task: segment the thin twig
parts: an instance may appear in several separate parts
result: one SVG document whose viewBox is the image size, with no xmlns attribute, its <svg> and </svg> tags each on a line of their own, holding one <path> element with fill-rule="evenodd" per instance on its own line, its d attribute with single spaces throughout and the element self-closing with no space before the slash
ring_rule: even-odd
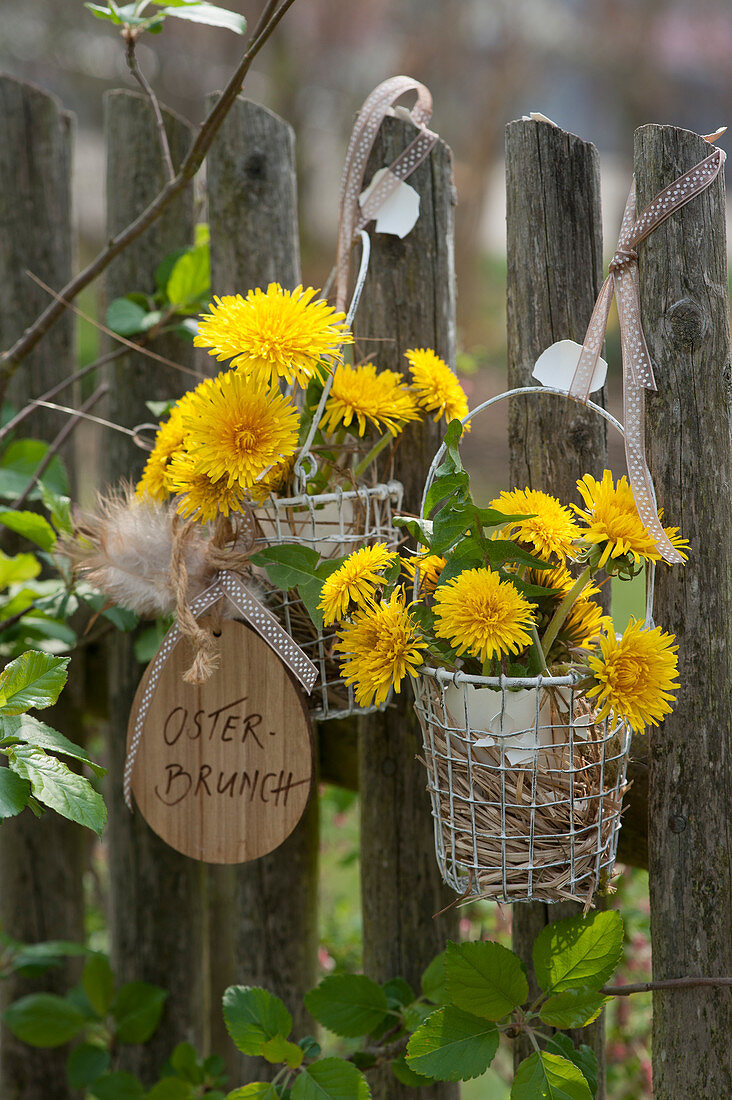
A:
<svg viewBox="0 0 732 1100">
<path fill-rule="evenodd" d="M 0 443 L 37 408 L 39 401 L 48 401 L 74 382 L 80 380 L 87 375 L 126 354 L 126 348 L 118 348 L 68 376 L 38 398 L 31 401 L 5 424 L 0 431 Z"/>
<path fill-rule="evenodd" d="M 246 51 L 222 94 L 202 124 L 196 137 L 175 178 L 169 181 L 141 214 L 116 235 L 100 253 L 59 292 L 57 299 L 44 310 L 10 349 L 0 357 L 0 399 L 4 393 L 8 382 L 23 359 L 34 348 L 63 312 L 66 304 L 72 300 L 108 266 L 110 262 L 157 220 L 178 194 L 186 188 L 198 170 L 224 119 L 239 94 L 242 83 L 255 58 L 295 0 L 283 0 L 280 5 Z"/>
<path fill-rule="evenodd" d="M 136 55 L 136 36 L 133 29 L 126 34 L 126 60 L 129 71 L 141 87 L 151 103 L 154 115 L 166 176 L 169 181 L 175 179 L 175 170 L 173 166 L 171 154 L 162 114 L 159 102 L 153 89 L 139 67 Z"/>
<path fill-rule="evenodd" d="M 96 327 L 99 331 L 125 346 L 145 356 L 172 368 L 201 380 L 204 376 L 201 372 L 178 363 L 167 358 L 136 342 L 132 341 L 108 328 L 103 324 L 86 313 L 70 301 L 65 299 L 62 294 L 56 292 L 31 271 L 26 269 L 25 273 L 39 286 L 60 303 L 63 308 L 67 308 L 86 321 Z"/>
<path fill-rule="evenodd" d="M 603 994 L 609 996 L 628 996 L 633 994 L 665 990 L 694 988 L 695 987 L 732 987 L 732 977 L 685 977 L 681 978 L 662 980 L 616 986 L 606 986 L 599 991 Z"/>
<path fill-rule="evenodd" d="M 23 492 L 12 505 L 13 510 L 19 510 L 26 502 L 30 494 L 45 472 L 53 458 L 82 419 L 88 419 L 87 410 L 93 407 L 109 389 L 106 382 L 101 384 L 83 404 L 79 410 L 68 410 L 72 415 L 72 419 L 67 422 L 49 446 L 48 450 Z M 60 408 L 45 402 L 37 402 L 45 407 Z"/>
</svg>

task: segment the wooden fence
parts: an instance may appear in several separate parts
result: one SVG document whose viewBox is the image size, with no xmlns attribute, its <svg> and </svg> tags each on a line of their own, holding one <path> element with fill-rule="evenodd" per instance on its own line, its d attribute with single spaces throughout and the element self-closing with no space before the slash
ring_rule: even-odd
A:
<svg viewBox="0 0 732 1100">
<path fill-rule="evenodd" d="M 732 973 L 732 844 L 730 840 L 732 744 L 732 463 L 723 190 L 721 180 L 652 236 L 640 256 L 646 333 L 659 370 L 660 392 L 651 404 L 649 446 L 660 498 L 693 544 L 690 565 L 660 582 L 657 620 L 681 636 L 684 685 L 676 716 L 651 736 L 650 861 L 655 976 Z M 122 805 L 121 778 L 128 710 L 141 672 L 129 636 L 113 635 L 107 642 L 109 921 L 113 959 L 119 978 L 157 982 L 171 991 L 161 1026 L 150 1045 L 123 1053 L 123 1067 L 151 1079 L 176 1042 L 186 1039 L 225 1056 L 235 1084 L 266 1075 L 272 1068 L 237 1055 L 221 1027 L 220 995 L 233 982 L 264 984 L 285 999 L 301 1032 L 312 1031 L 301 996 L 317 979 L 318 800 L 284 846 L 270 856 L 239 868 L 207 867 L 176 854 Z M 319 731 L 321 777 L 360 790 L 365 971 L 380 980 L 400 975 L 415 985 L 424 966 L 457 930 L 456 909 L 433 918 L 453 898 L 441 885 L 432 852 L 432 826 L 417 747 L 416 723 L 405 691 L 396 708 L 360 722 L 324 723 Z M 507 128 L 509 384 L 525 385 L 538 352 L 558 338 L 581 340 L 601 278 L 602 256 L 597 155 L 593 147 L 545 123 L 517 122 Z M 0 78 L 0 346 L 8 346 L 39 309 L 38 291 L 22 272 L 28 267 L 56 287 L 68 278 L 70 257 L 70 121 L 51 97 L 9 78 Z M 212 145 L 206 169 L 214 293 L 242 292 L 275 279 L 292 288 L 300 281 L 294 137 L 286 122 L 240 98 Z M 405 241 L 378 235 L 356 328 L 358 354 L 401 371 L 407 346 L 430 346 L 455 363 L 454 191 L 450 150 L 440 142 L 410 181 L 421 195 L 420 221 Z M 81 903 L 89 837 L 51 816 L 41 824 L 28 815 L 0 826 L 0 921 L 18 939 L 83 938 Z M 657 1098 L 732 1095 L 732 1006 L 728 991 L 692 990 L 680 1002 L 663 993 L 655 1004 L 654 1061 Z M 575 406 L 523 401 L 510 416 L 511 479 L 569 495 L 580 472 L 599 472 L 606 461 L 604 427 Z M 164 180 L 149 104 L 135 93 L 114 92 L 106 103 L 108 232 L 112 235 L 152 199 Z M 191 242 L 195 214 L 189 192 L 107 270 L 106 300 L 133 290 L 152 291 L 155 265 L 170 251 Z M 129 426 L 150 419 L 144 400 L 176 395 L 188 387 L 187 377 L 132 352 L 116 362 L 108 378 L 110 418 Z M 39 1055 L 3 1033 L 0 1090 L 4 1100 L 67 1099 L 63 1050 Z M 636 167 L 641 203 L 703 154 L 699 138 L 683 131 L 654 127 L 637 133 Z M 26 401 L 73 370 L 71 323 L 67 316 L 21 369 L 13 400 Z M 439 438 L 429 424 L 406 432 L 396 473 L 406 485 L 405 506 L 415 511 L 424 474 Z M 105 436 L 106 481 L 137 476 L 144 456 L 123 437 Z M 530 964 L 530 940 L 563 906 L 515 906 L 514 943 Z M 389 162 L 410 141 L 410 123 L 387 118 L 372 156 L 372 169 Z M 86 657 L 75 655 L 75 688 L 55 723 L 80 741 Z M 410 1097 L 457 1098 L 457 1085 L 414 1090 L 375 1075 L 372 1094 L 379 1100 Z M 165 121 L 175 163 L 191 142 L 188 123 L 168 113 Z M 210 369 L 212 361 L 168 341 L 154 347 L 184 365 Z M 28 988 L 15 979 L 1 991 L 6 1004 Z M 39 414 L 35 430 L 50 438 L 59 426 Z M 633 809 L 642 819 L 643 789 L 637 784 Z"/>
</svg>

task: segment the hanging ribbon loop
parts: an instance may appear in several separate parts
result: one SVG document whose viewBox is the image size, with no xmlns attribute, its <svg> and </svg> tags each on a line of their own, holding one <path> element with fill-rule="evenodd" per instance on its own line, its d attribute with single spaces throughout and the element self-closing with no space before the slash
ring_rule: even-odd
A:
<svg viewBox="0 0 732 1100">
<path fill-rule="evenodd" d="M 427 157 L 438 139 L 438 135 L 428 129 L 426 125 L 432 115 L 432 96 L 426 86 L 407 76 L 397 76 L 384 81 L 371 92 L 358 113 L 348 145 L 340 190 L 335 303 L 338 310 L 345 310 L 352 244 L 359 232 L 374 218 L 383 204 L 394 191 Z M 382 123 L 390 108 L 403 96 L 413 90 L 418 98 L 408 115 L 420 132 L 405 150 L 394 160 L 362 206 L 359 201 L 367 162 Z"/>
<path fill-rule="evenodd" d="M 670 216 L 710 186 L 724 165 L 725 153 L 716 148 L 711 155 L 675 180 L 656 196 L 640 215 L 636 216 L 635 183 L 631 189 L 625 208 L 616 250 L 609 266 L 609 273 L 597 297 L 575 372 L 568 392 L 569 396 L 587 404 L 595 367 L 604 343 L 611 302 L 616 297 L 620 329 L 623 375 L 625 446 L 629 480 L 640 518 L 651 535 L 662 558 L 669 563 L 681 563 L 684 559 L 668 538 L 659 519 L 652 482 L 646 460 L 645 437 L 645 389 L 657 390 L 651 361 L 643 331 L 640 313 L 640 292 L 637 245 Z"/>
</svg>

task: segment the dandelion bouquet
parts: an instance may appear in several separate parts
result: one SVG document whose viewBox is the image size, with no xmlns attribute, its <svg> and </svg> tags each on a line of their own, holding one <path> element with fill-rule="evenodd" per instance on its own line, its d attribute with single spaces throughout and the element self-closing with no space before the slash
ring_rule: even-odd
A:
<svg viewBox="0 0 732 1100">
<path fill-rule="evenodd" d="M 513 901 L 577 899 L 589 904 L 595 890 L 606 884 L 614 863 L 631 732 L 659 722 L 671 710 L 678 685 L 675 639 L 649 622 L 633 621 L 619 638 L 601 602 L 601 589 L 610 577 L 629 579 L 661 557 L 639 518 L 626 478 L 584 476 L 577 485 L 583 504 L 566 506 L 540 489 L 517 489 L 499 494 L 485 509 L 475 505 L 458 449 L 462 425 L 452 421 L 443 446 L 444 458 L 425 494 L 421 517 L 397 519 L 416 541 L 418 550 L 395 553 L 380 545 L 351 555 L 321 588 L 321 608 L 327 622 L 339 622 L 336 645 L 343 675 L 364 708 L 410 681 L 423 734 L 424 756 L 435 825 L 437 859 L 445 880 L 460 893 Z M 681 552 L 687 546 L 674 527 L 665 533 Z"/>
</svg>

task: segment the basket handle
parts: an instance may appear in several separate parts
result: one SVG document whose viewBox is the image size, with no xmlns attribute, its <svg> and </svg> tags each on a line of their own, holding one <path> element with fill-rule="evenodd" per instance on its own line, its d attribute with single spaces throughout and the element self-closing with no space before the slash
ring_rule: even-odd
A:
<svg viewBox="0 0 732 1100">
<path fill-rule="evenodd" d="M 564 390 L 558 388 L 539 385 L 535 386 L 520 387 L 505 391 L 483 402 L 467 413 L 460 423 L 464 425 L 471 421 L 477 414 L 509 397 L 533 394 L 550 394 L 570 400 L 583 407 L 589 408 L 600 415 L 618 431 L 621 437 L 625 438 L 625 431 L 622 424 L 607 410 L 590 400 L 584 401 L 570 395 Z M 655 581 L 655 563 L 649 560 L 646 564 L 646 610 L 644 623 L 645 629 L 650 629 L 654 626 L 653 611 Z M 425 519 L 424 511 L 427 495 L 434 480 L 436 471 L 447 450 L 446 444 L 443 442 L 434 457 L 427 474 L 420 507 L 420 518 Z M 419 582 L 418 571 L 415 573 L 415 599 Z M 651 485 L 654 506 L 656 506 L 655 488 Z"/>
</svg>

